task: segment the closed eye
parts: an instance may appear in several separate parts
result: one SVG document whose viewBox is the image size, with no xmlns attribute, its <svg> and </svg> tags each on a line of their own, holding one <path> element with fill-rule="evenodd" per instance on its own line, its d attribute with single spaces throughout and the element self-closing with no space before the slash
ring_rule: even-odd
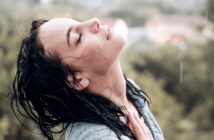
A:
<svg viewBox="0 0 214 140">
<path fill-rule="evenodd" d="M 77 43 L 77 45 L 81 42 L 82 34 L 81 32 L 79 35 L 79 37 L 76 43 Z"/>
</svg>

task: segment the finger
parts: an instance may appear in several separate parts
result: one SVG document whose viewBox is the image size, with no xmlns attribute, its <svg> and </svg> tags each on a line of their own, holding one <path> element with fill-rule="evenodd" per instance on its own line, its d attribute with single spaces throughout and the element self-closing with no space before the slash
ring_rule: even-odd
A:
<svg viewBox="0 0 214 140">
<path fill-rule="evenodd" d="M 147 134 L 150 138 L 152 140 L 153 140 L 153 137 L 150 130 L 149 129 L 146 125 L 147 124 L 144 124 Z"/>
<path fill-rule="evenodd" d="M 128 126 L 131 130 L 133 133 L 133 129 L 131 123 L 129 121 Z"/>
<path fill-rule="evenodd" d="M 152 140 L 153 140 L 153 136 L 152 136 L 151 132 L 148 127 L 144 122 L 143 120 L 138 117 L 136 118 L 141 125 L 142 129 L 146 136 L 147 136 Z"/>
<path fill-rule="evenodd" d="M 143 126 L 143 122 L 140 120 L 140 116 L 139 118 L 135 113 L 134 116 L 135 119 L 142 129 L 144 128 Z"/>
<path fill-rule="evenodd" d="M 131 126 L 133 130 L 133 132 L 136 138 L 142 140 L 140 139 L 145 139 L 146 138 L 144 132 L 143 134 L 142 129 L 135 119 L 132 113 L 129 113 L 128 116 L 128 118 L 130 122 Z"/>
<path fill-rule="evenodd" d="M 142 122 L 143 131 L 147 137 L 150 137 L 148 138 L 153 139 L 153 137 L 149 129 L 144 122 L 143 124 Z"/>
</svg>

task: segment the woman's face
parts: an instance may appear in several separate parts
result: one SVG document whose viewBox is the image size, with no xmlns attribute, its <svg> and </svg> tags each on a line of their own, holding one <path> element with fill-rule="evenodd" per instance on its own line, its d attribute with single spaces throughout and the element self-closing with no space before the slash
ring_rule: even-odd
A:
<svg viewBox="0 0 214 140">
<path fill-rule="evenodd" d="M 98 73 L 105 73 L 118 59 L 118 57 L 126 41 L 124 35 L 114 33 L 114 30 L 105 25 L 100 25 L 99 20 L 95 18 L 84 22 L 77 21 L 73 19 L 65 18 L 57 18 L 49 21 L 42 25 L 39 30 L 39 38 L 44 47 L 47 52 L 55 53 L 60 56 L 64 63 L 75 68 L 79 70 L 85 70 L 92 71 Z"/>
</svg>

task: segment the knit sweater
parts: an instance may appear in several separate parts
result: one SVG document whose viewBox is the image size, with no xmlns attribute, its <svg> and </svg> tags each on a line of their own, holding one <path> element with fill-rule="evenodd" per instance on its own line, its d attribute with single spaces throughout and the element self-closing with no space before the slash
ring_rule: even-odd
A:
<svg viewBox="0 0 214 140">
<path fill-rule="evenodd" d="M 74 123 L 70 125 L 66 131 L 65 136 L 65 140 L 118 140 L 118 138 L 115 132 L 108 128 L 106 125 L 102 124 L 89 123 L 81 122 L 77 122 L 79 123 Z M 151 132 L 153 136 L 154 140 L 164 140 L 163 134 L 157 122 L 153 116 L 148 106 L 148 103 L 141 98 L 133 94 L 131 95 L 136 98 L 137 98 L 142 106 L 139 111 L 141 112 L 143 118 L 145 123 Z M 125 136 L 121 136 L 121 139 L 124 140 L 129 140 L 129 138 Z M 131 80 L 129 80 L 132 84 L 138 88 L 140 88 Z M 127 91 L 130 92 L 131 90 Z"/>
</svg>

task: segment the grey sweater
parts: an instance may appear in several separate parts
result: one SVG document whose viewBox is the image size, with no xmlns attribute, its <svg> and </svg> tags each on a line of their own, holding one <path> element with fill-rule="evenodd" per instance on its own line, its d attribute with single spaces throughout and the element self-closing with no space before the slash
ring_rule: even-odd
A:
<svg viewBox="0 0 214 140">
<path fill-rule="evenodd" d="M 65 140 L 118 140 L 118 138 L 116 134 L 110 129 L 105 125 L 92 123 L 85 123 L 81 122 L 83 123 L 74 123 L 70 125 L 66 131 L 65 136 Z M 131 95 L 138 99 L 140 104 L 142 104 L 142 108 L 141 106 L 140 111 L 141 112 L 144 119 L 145 124 L 147 125 L 151 132 L 153 136 L 154 140 L 164 140 L 163 134 L 158 124 L 152 114 L 148 106 L 147 102 L 142 99 L 139 97 L 133 94 Z M 122 139 L 125 140 L 129 140 L 129 138 L 125 136 L 121 136 Z M 133 84 L 138 88 L 139 88 L 132 80 L 128 80 Z M 130 91 L 131 90 L 127 91 L 130 92 Z"/>
</svg>

